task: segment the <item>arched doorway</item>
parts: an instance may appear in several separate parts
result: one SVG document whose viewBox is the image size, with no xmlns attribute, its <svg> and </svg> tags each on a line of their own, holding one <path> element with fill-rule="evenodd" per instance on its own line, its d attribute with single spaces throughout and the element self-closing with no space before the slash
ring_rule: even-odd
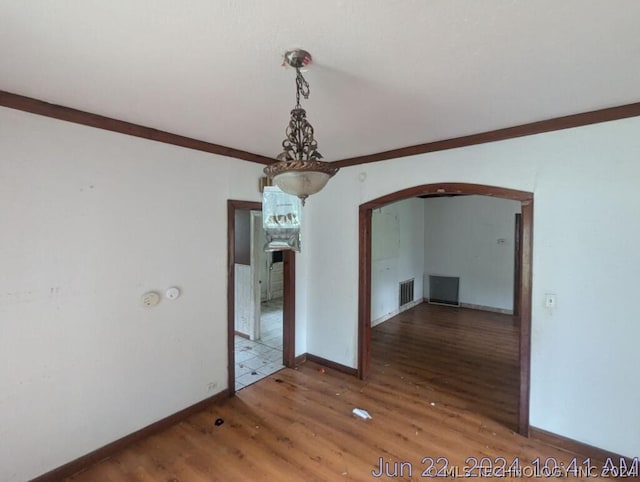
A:
<svg viewBox="0 0 640 482">
<path fill-rule="evenodd" d="M 533 193 L 485 185 L 461 183 L 439 183 L 418 186 L 391 193 L 360 205 L 359 210 L 359 286 L 358 309 L 358 376 L 363 379 L 369 374 L 371 353 L 371 250 L 372 216 L 373 210 L 394 202 L 418 196 L 431 195 L 464 194 L 490 196 L 519 201 L 521 205 L 521 248 L 519 252 L 519 267 L 516 285 L 519 295 L 519 303 L 517 310 L 519 317 L 519 392 L 517 423 L 518 433 L 528 436 L 529 424 L 530 352 L 531 340 L 532 265 L 533 221 Z"/>
</svg>

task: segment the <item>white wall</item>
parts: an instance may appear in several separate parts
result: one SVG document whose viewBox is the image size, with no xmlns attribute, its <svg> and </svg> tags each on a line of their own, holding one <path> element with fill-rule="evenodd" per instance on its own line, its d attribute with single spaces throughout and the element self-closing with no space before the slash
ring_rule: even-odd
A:
<svg viewBox="0 0 640 482">
<path fill-rule="evenodd" d="M 225 389 L 227 385 L 227 254 L 226 235 L 227 199 L 261 200 L 256 186 L 262 167 L 258 165 L 0 108 L 0 343 L 0 441 L 0 480 L 8 482 L 32 478 Z M 143 309 L 139 297 L 148 290 L 162 291 L 178 285 L 184 293 L 175 302 L 164 299 L 154 309 Z"/>
<path fill-rule="evenodd" d="M 14 481 L 32 478 L 226 388 L 226 198 L 260 200 L 256 185 L 261 166 L 0 108 L 0 265 L 0 440 L 11 442 L 0 444 L 0 480 Z M 358 205 L 381 195 L 419 184 L 453 181 L 495 185 L 535 192 L 534 233 L 531 422 L 534 426 L 633 457 L 640 452 L 640 424 L 640 387 L 635 383 L 640 356 L 636 346 L 640 331 L 634 302 L 640 270 L 640 224 L 634 221 L 640 208 L 640 118 L 631 119 L 344 169 L 321 192 L 310 199 L 304 211 L 303 252 L 296 261 L 296 354 L 308 352 L 351 366 L 357 366 Z M 140 294 L 150 289 L 162 291 L 173 284 L 183 288 L 182 298 L 147 311 L 140 306 Z M 551 313 L 542 306 L 546 292 L 556 292 L 559 306 Z"/>
<path fill-rule="evenodd" d="M 632 457 L 640 453 L 640 432 L 629 428 L 640 427 L 640 386 L 635 382 L 640 359 L 637 343 L 640 335 L 636 303 L 637 281 L 640 277 L 640 223 L 636 222 L 640 211 L 640 117 L 607 123 L 342 169 L 323 190 L 308 201 L 305 214 L 312 219 L 307 236 L 307 336 L 309 352 L 355 368 L 357 349 L 358 248 L 358 205 L 388 193 L 416 185 L 441 182 L 463 182 L 493 185 L 533 192 L 535 196 L 534 219 L 531 414 L 531 425 Z M 543 307 L 544 293 L 557 293 L 557 308 L 551 313 Z M 366 173 L 366 180 L 360 181 L 360 173 Z"/>
<path fill-rule="evenodd" d="M 521 202 L 484 196 L 462 196 L 460 197 L 432 198 L 424 199 L 425 227 L 424 243 L 425 275 L 460 276 L 460 301 L 463 303 L 511 311 L 513 307 L 514 275 L 514 253 L 515 213 L 520 212 Z M 428 297 L 428 277 L 425 288 L 425 297 Z"/>
<path fill-rule="evenodd" d="M 399 312 L 399 283 L 414 278 L 414 293 L 416 298 L 421 298 L 423 290 L 424 256 L 424 205 L 422 199 L 414 198 L 394 203 L 374 211 L 372 217 L 372 263 L 371 312 L 372 326 L 382 321 L 391 314 Z"/>
</svg>

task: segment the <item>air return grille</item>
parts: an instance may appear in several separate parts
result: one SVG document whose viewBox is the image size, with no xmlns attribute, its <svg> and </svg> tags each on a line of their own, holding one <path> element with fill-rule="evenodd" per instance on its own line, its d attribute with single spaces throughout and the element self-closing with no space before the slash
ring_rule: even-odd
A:
<svg viewBox="0 0 640 482">
<path fill-rule="evenodd" d="M 414 278 L 406 281 L 400 282 L 399 287 L 399 305 L 401 309 L 405 305 L 414 301 Z"/>
<path fill-rule="evenodd" d="M 460 306 L 459 297 L 459 277 L 441 276 L 429 275 L 429 303 L 436 304 L 440 304 L 456 306 Z"/>
</svg>

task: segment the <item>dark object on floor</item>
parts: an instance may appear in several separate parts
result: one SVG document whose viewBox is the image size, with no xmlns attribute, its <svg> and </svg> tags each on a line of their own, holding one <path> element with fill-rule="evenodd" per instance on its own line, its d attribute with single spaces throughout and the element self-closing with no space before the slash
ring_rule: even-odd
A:
<svg viewBox="0 0 640 482">
<path fill-rule="evenodd" d="M 214 426 L 219 426 L 223 424 L 224 422 L 225 421 L 221 418 L 217 418 L 214 423 L 216 425 Z"/>
<path fill-rule="evenodd" d="M 252 371 L 251 374 L 252 375 L 257 375 L 257 372 L 256 371 Z"/>
<path fill-rule="evenodd" d="M 278 383 L 283 383 L 283 380 L 279 379 L 275 379 L 275 382 Z"/>
</svg>

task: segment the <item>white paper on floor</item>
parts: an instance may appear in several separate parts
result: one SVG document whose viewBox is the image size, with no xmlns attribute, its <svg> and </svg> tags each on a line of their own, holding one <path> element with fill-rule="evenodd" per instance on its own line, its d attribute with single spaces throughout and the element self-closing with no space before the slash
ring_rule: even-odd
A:
<svg viewBox="0 0 640 482">
<path fill-rule="evenodd" d="M 372 419 L 371 415 L 365 410 L 358 408 L 354 408 L 352 411 L 352 413 L 361 418 L 366 419 Z"/>
</svg>

